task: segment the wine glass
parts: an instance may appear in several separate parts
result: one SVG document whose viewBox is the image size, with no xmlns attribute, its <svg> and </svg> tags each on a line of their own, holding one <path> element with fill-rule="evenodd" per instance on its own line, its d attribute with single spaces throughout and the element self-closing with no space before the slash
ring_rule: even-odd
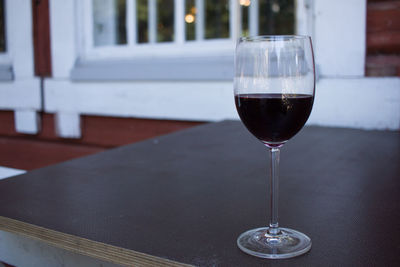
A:
<svg viewBox="0 0 400 267">
<path fill-rule="evenodd" d="M 315 69 L 311 38 L 307 36 L 286 35 L 282 36 L 261 36 L 240 38 L 236 46 L 234 87 L 235 103 L 240 118 L 248 130 L 270 150 L 271 159 L 270 178 L 270 219 L 269 226 L 250 230 L 243 233 L 237 239 L 238 246 L 244 252 L 257 257 L 278 259 L 298 256 L 310 250 L 311 246 L 311 239 L 306 235 L 295 230 L 279 227 L 278 222 L 278 173 L 280 148 L 304 126 L 312 110 L 315 90 Z"/>
</svg>

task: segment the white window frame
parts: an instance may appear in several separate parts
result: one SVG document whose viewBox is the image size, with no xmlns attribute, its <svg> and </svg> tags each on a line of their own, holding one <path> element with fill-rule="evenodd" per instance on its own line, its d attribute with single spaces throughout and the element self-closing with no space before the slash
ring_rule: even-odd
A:
<svg viewBox="0 0 400 267">
<path fill-rule="evenodd" d="M 94 46 L 93 37 L 92 0 L 84 0 L 82 1 L 76 1 L 77 5 L 77 12 L 78 56 L 80 60 L 85 61 L 116 59 L 120 59 L 178 57 L 196 57 L 222 55 L 225 56 L 232 55 L 235 46 L 235 42 L 240 35 L 241 23 L 241 14 L 239 0 L 230 0 L 230 37 L 225 39 L 216 39 L 208 40 L 204 39 L 204 8 L 197 8 L 197 18 L 195 23 L 196 33 L 196 40 L 185 41 L 185 0 L 174 0 L 174 30 L 175 40 L 171 42 L 155 43 L 155 25 L 154 20 L 149 19 L 149 43 L 141 44 L 136 43 L 136 23 L 135 0 L 127 0 L 127 45 Z M 307 2 L 312 2 L 309 0 L 296 0 L 296 33 L 311 35 L 311 8 L 306 8 Z M 257 35 L 258 16 L 253 16 L 258 13 L 258 0 L 252 0 L 253 5 L 250 5 L 249 12 L 249 29 L 251 35 Z M 155 17 L 155 0 L 149 0 L 149 17 Z M 196 6 L 204 7 L 204 0 L 195 0 Z"/>
<path fill-rule="evenodd" d="M 6 51 L 4 52 L 0 52 L 0 65 L 4 66 L 8 66 L 12 64 L 12 60 L 11 55 L 12 54 L 11 50 L 12 46 L 12 42 L 10 41 L 10 37 L 8 33 L 11 32 L 11 23 L 10 12 L 6 9 L 9 5 L 9 0 L 4 0 L 4 17 L 5 27 L 4 31 L 6 42 Z"/>
<path fill-rule="evenodd" d="M 51 113 L 59 113 L 162 119 L 206 121 L 228 119 L 238 119 L 232 100 L 233 95 L 232 84 L 233 73 L 226 75 L 227 79 L 216 81 L 212 79 L 177 81 L 165 80 L 161 82 L 152 79 L 109 80 L 105 82 L 99 79 L 71 80 L 71 72 L 77 65 L 78 54 L 77 39 L 82 30 L 80 21 L 82 10 L 77 9 L 77 3 L 87 0 L 50 0 L 50 30 L 53 76 L 44 80 L 45 111 Z M 316 62 L 320 64 L 320 79 L 317 83 L 315 105 L 308 123 L 312 125 L 374 129 L 399 129 L 400 114 L 392 111 L 399 111 L 400 95 L 400 78 L 394 77 L 375 78 L 363 76 L 365 64 L 366 0 L 345 0 L 327 1 L 297 0 L 297 34 L 307 34 L 312 35 Z M 14 94 L 16 100 L 14 104 L 20 106 L 28 101 L 33 101 L 35 97 L 24 97 L 21 102 L 21 94 L 18 88 L 11 88 L 2 95 L 0 89 L 0 104 L 10 107 L 10 94 Z M 23 50 L 15 54 L 25 60 L 20 60 L 21 66 L 26 67 L 29 57 L 24 52 L 26 48 L 22 46 Z M 30 92 L 34 91 L 31 84 L 21 83 L 20 88 Z M 23 44 L 29 43 L 27 32 L 13 31 L 25 38 Z M 31 27 L 30 22 L 22 19 L 22 29 Z M 21 16 L 14 16 L 14 20 L 30 17 L 28 12 Z M 178 64 L 171 64 L 171 60 L 167 60 L 169 72 Z M 369 108 L 372 104 L 382 107 L 379 112 Z M 9 0 L 14 6 L 21 1 L 28 4 L 25 0 Z M 132 73 L 144 68 L 140 65 L 137 69 L 130 69 Z M 136 60 L 127 60 L 127 66 Z M 206 64 L 208 70 L 215 64 Z M 104 70 L 108 72 L 114 71 L 111 67 Z M 343 100 L 342 94 L 351 95 Z M 353 100 L 361 95 L 362 101 Z M 87 62 L 97 66 L 98 62 Z M 220 58 L 216 57 L 215 62 L 220 62 Z M 232 70 L 232 60 L 228 68 Z M 192 71 L 190 65 L 186 71 Z M 210 99 L 210 95 L 218 96 Z M 355 116 L 347 116 L 350 112 Z M 66 123 L 63 127 L 70 127 Z M 108 60 L 104 64 L 109 64 Z"/>
</svg>

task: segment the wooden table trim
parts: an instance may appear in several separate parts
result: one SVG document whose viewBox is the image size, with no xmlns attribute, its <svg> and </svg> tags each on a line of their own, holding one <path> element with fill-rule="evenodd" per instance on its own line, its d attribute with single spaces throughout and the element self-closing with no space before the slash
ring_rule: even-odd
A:
<svg viewBox="0 0 400 267">
<path fill-rule="evenodd" d="M 131 250 L 103 243 L 48 229 L 38 226 L 1 216 L 0 217 L 0 230 L 2 230 L 29 237 L 69 251 L 117 264 L 128 266 L 169 266 L 173 267 L 192 266 L 192 265 L 185 264 L 162 258 Z"/>
</svg>

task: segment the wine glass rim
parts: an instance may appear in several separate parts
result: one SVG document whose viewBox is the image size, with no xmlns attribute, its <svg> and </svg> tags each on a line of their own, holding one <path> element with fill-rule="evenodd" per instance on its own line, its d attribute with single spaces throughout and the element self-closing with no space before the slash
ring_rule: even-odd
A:
<svg viewBox="0 0 400 267">
<path fill-rule="evenodd" d="M 274 40 L 279 40 L 284 41 L 294 39 L 309 39 L 310 37 L 311 36 L 303 35 L 261 35 L 259 36 L 255 36 L 241 37 L 239 38 L 239 42 L 245 42 L 243 41 L 250 42 L 256 42 Z"/>
</svg>

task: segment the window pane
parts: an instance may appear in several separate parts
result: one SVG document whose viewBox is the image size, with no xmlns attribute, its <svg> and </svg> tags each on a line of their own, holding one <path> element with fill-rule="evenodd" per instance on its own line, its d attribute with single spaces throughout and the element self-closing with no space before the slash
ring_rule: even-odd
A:
<svg viewBox="0 0 400 267">
<path fill-rule="evenodd" d="M 97 46 L 107 45 L 122 44 L 126 44 L 126 0 L 93 0 L 93 31 L 94 45 Z"/>
<path fill-rule="evenodd" d="M 4 5 L 4 0 L 1 0 L 0 3 L 0 52 L 5 52 L 6 50 L 6 46 L 5 29 L 5 22 Z"/>
<path fill-rule="evenodd" d="M 157 0 L 157 42 L 164 42 L 173 41 L 174 33 L 174 0 Z"/>
<path fill-rule="evenodd" d="M 249 36 L 249 7 L 251 3 L 251 1 L 249 0 L 240 0 L 239 2 L 241 7 L 242 23 L 241 21 L 242 27 L 242 31 L 241 36 L 245 36 L 245 37 Z"/>
<path fill-rule="evenodd" d="M 137 0 L 137 31 L 138 35 L 137 37 L 138 43 L 146 43 L 149 41 L 148 36 L 148 0 Z"/>
<path fill-rule="evenodd" d="M 210 0 L 205 0 L 205 22 L 206 26 L 205 33 L 205 39 L 222 38 L 229 38 L 229 0 L 220 0 L 216 1 Z"/>
<path fill-rule="evenodd" d="M 272 35 L 285 34 L 294 34 L 295 18 L 295 7 L 294 0 L 259 0 L 259 15 L 260 13 L 259 22 L 259 34 L 262 35 L 268 34 Z"/>
<path fill-rule="evenodd" d="M 186 40 L 195 40 L 195 27 L 196 13 L 195 0 L 186 0 L 185 11 L 185 16 L 186 36 Z"/>
</svg>

